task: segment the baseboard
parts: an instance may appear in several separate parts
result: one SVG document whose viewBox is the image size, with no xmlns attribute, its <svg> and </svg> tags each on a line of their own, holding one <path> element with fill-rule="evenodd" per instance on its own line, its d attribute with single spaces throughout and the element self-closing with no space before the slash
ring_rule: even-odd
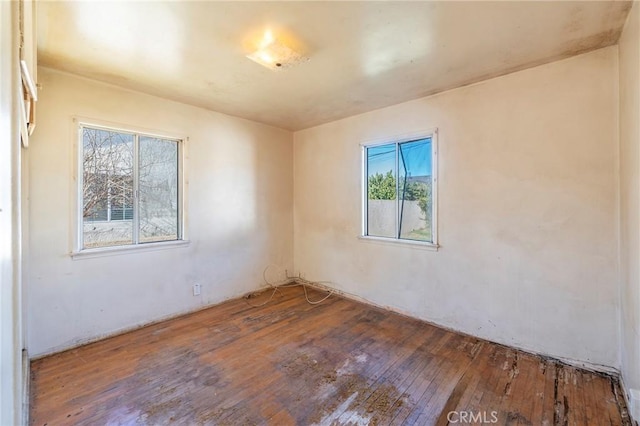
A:
<svg viewBox="0 0 640 426">
<path fill-rule="evenodd" d="M 436 327 L 460 334 L 483 340 L 499 345 L 509 347 L 520 351 L 555 360 L 564 364 L 590 371 L 610 376 L 619 382 L 633 424 L 637 426 L 640 419 L 640 390 L 627 388 L 624 384 L 623 378 L 618 370 L 608 366 L 559 357 L 512 345 L 508 345 L 481 337 L 472 335 L 410 314 L 393 307 L 378 304 L 360 296 L 319 283 L 315 283 L 304 280 L 303 284 L 321 291 L 328 291 L 341 297 L 410 318 L 419 320 Z M 130 327 L 79 342 L 71 346 L 36 356 L 32 359 L 29 358 L 27 350 L 23 349 L 23 419 L 25 424 L 29 424 L 29 405 L 30 361 L 77 348 L 101 340 L 116 336 L 182 316 L 196 313 L 201 311 L 240 297 L 244 298 L 259 292 L 265 291 L 264 285 L 261 287 L 238 296 L 233 297 L 211 304 L 198 307 L 189 311 L 176 313 L 142 324 Z M 282 283 L 289 284 L 298 280 L 292 278 Z"/>
<path fill-rule="evenodd" d="M 557 360 L 567 365 L 589 371 L 608 375 L 620 379 L 620 370 L 610 366 L 569 358 L 561 357 L 540 352 L 526 348 L 514 346 L 517 349 L 522 351 Z"/>
<path fill-rule="evenodd" d="M 193 314 L 213 307 L 231 300 L 242 298 L 260 291 L 266 290 L 262 287 L 242 294 L 230 297 L 223 300 L 170 314 L 156 318 L 150 321 L 118 329 L 92 337 L 84 339 L 79 339 L 69 344 L 65 344 L 52 348 L 45 352 L 36 355 L 29 361 L 34 361 L 71 350 L 103 340 L 124 334 L 173 319 L 187 315 Z"/>
<path fill-rule="evenodd" d="M 510 344 L 510 345 L 470 334 L 423 318 L 417 317 L 394 307 L 382 305 L 378 304 L 360 296 L 319 283 L 309 282 L 305 282 L 305 284 L 318 290 L 325 291 L 330 291 L 345 298 L 384 310 L 390 311 L 403 316 L 419 320 L 436 327 L 467 336 L 487 341 L 498 345 L 505 346 L 527 353 L 558 361 L 566 365 L 601 374 L 605 374 L 620 379 L 620 371 L 614 367 L 567 358 L 536 351 L 531 349 Z"/>
<path fill-rule="evenodd" d="M 627 405 L 629 408 L 629 413 L 631 417 L 636 423 L 636 426 L 640 420 L 640 390 L 636 389 L 628 389 L 627 393 L 627 388 L 623 388 L 624 390 L 625 397 L 627 400 Z"/>
<path fill-rule="evenodd" d="M 30 361 L 27 348 L 22 350 L 22 418 L 23 424 L 27 425 L 30 424 L 29 416 L 30 410 Z"/>
<path fill-rule="evenodd" d="M 639 413 L 634 413 L 634 403 L 636 412 L 640 406 L 640 397 L 637 390 L 632 389 L 626 386 L 623 375 L 621 373 L 619 376 L 619 385 L 621 389 L 623 399 L 627 409 L 627 414 L 629 417 L 632 426 L 638 426 L 638 422 L 640 418 Z"/>
</svg>

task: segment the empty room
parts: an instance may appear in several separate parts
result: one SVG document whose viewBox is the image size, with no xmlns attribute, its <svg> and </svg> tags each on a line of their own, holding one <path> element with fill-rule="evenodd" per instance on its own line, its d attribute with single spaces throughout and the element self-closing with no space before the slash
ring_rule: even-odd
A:
<svg viewBox="0 0 640 426">
<path fill-rule="evenodd" d="M 8 425 L 636 425 L 640 418 L 640 4 L 635 1 L 69 1 L 0 1 L 0 283 L 0 426 Z"/>
</svg>

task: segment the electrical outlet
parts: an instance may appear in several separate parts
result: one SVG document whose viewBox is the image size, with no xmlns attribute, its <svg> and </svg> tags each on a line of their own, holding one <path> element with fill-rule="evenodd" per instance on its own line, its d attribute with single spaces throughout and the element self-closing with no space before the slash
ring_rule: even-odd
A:
<svg viewBox="0 0 640 426">
<path fill-rule="evenodd" d="M 201 293 L 201 285 L 196 283 L 197 284 L 193 284 L 193 295 L 196 296 L 200 295 Z"/>
</svg>

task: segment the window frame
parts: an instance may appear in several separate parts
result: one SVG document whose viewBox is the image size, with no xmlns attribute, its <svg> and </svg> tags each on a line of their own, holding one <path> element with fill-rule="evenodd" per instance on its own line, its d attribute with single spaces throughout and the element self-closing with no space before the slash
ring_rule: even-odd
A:
<svg viewBox="0 0 640 426">
<path fill-rule="evenodd" d="M 74 186 L 75 196 L 75 204 L 72 216 L 73 241 L 71 255 L 72 259 L 97 257 L 141 251 L 151 251 L 190 245 L 187 236 L 187 214 L 186 210 L 187 188 L 185 174 L 186 141 L 188 143 L 188 137 L 160 131 L 91 119 L 73 117 L 73 123 L 75 142 L 75 164 L 72 181 Z M 130 244 L 91 248 L 83 248 L 83 211 L 84 207 L 83 188 L 84 155 L 83 140 L 83 128 L 85 128 L 130 134 L 134 136 L 134 148 L 133 157 L 134 169 L 133 173 L 134 187 L 134 197 L 132 235 L 134 243 Z M 146 137 L 170 140 L 177 142 L 177 174 L 178 180 L 177 211 L 177 239 L 173 240 L 141 243 L 139 239 L 139 210 L 137 206 L 139 199 L 138 189 L 139 141 L 140 137 Z"/>
<path fill-rule="evenodd" d="M 440 246 L 438 241 L 438 128 L 434 129 L 389 137 L 373 140 L 360 144 L 361 154 L 361 231 L 359 236 L 360 240 L 375 242 L 407 245 L 437 251 Z M 432 242 L 407 239 L 396 237 L 373 236 L 368 234 L 368 168 L 367 149 L 384 145 L 396 145 L 396 155 L 395 172 L 397 176 L 398 160 L 398 146 L 401 144 L 427 138 L 431 138 L 431 154 L 432 174 L 431 178 L 432 190 Z M 398 226 L 399 214 L 396 202 L 396 230 Z M 396 189 L 396 200 L 398 200 L 398 193 Z M 398 187 L 398 181 L 396 177 L 396 188 Z"/>
</svg>

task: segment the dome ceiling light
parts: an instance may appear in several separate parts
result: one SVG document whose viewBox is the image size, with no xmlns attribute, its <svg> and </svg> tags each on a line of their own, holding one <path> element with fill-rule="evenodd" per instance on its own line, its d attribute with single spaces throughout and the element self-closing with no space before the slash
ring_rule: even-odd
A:
<svg viewBox="0 0 640 426">
<path fill-rule="evenodd" d="M 266 31 L 262 40 L 257 50 L 246 57 L 272 70 L 287 69 L 309 60 L 309 58 L 304 56 L 274 37 L 271 31 Z"/>
</svg>

